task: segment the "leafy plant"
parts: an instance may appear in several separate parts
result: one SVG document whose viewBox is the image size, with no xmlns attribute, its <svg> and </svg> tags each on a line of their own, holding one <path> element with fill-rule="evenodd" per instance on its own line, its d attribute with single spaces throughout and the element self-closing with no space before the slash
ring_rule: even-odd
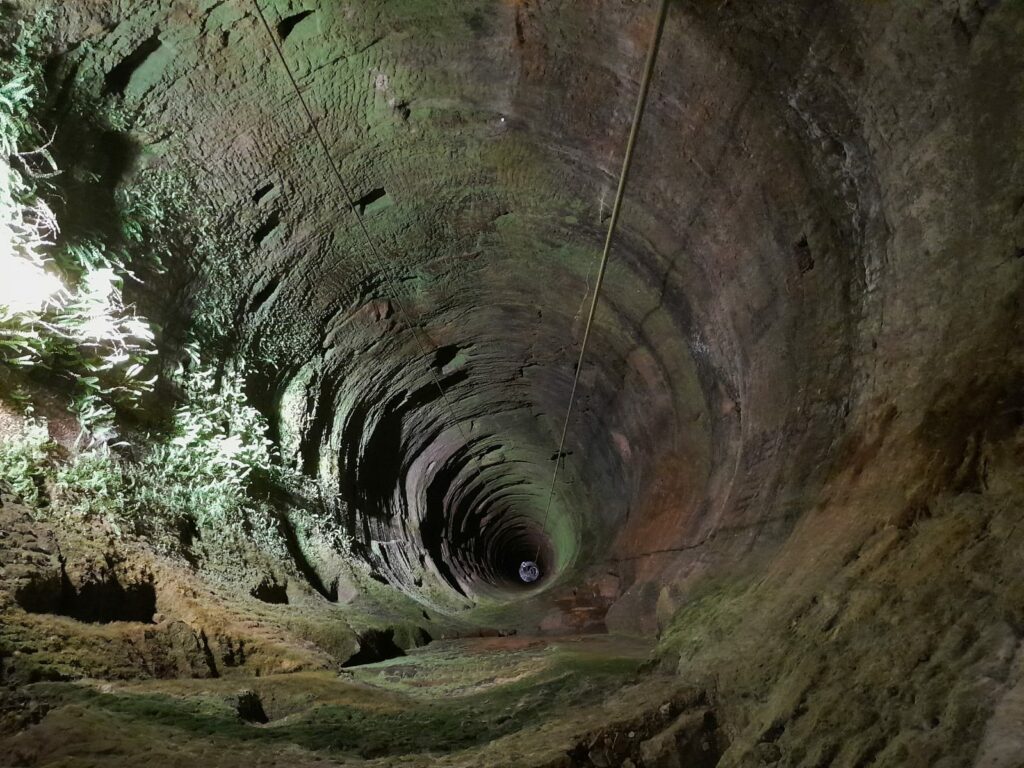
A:
<svg viewBox="0 0 1024 768">
<path fill-rule="evenodd" d="M 115 408 L 135 408 L 152 389 L 156 378 L 143 374 L 155 353 L 153 330 L 124 300 L 124 279 L 133 277 L 124 251 L 99 241 L 60 243 L 57 218 L 43 197 L 47 181 L 60 173 L 33 115 L 42 81 L 40 63 L 34 58 L 35 38 L 22 26 L 12 60 L 0 68 L 0 116 L 0 152 L 11 160 L 0 169 L 0 264 L 6 279 L 0 294 L 0 363 L 25 371 L 45 371 L 68 384 L 72 392 L 72 409 L 79 417 L 85 435 L 95 444 L 104 444 L 115 438 Z M 126 220 L 124 228 L 137 243 L 143 239 L 144 225 L 141 219 Z M 28 141 L 34 148 L 26 152 L 20 148 Z"/>
<path fill-rule="evenodd" d="M 176 410 L 173 429 L 168 440 L 155 444 L 140 467 L 151 474 L 155 481 L 140 489 L 147 498 L 143 506 L 162 510 L 166 516 L 192 515 L 200 525 L 209 526 L 238 520 L 247 503 L 250 476 L 256 471 L 267 473 L 275 471 L 273 445 L 266 435 L 267 425 L 261 414 L 246 402 L 241 373 L 234 372 L 218 377 L 214 369 L 197 365 L 191 372 L 182 375 L 187 401 Z"/>
<path fill-rule="evenodd" d="M 122 466 L 106 447 L 90 451 L 83 452 L 70 462 L 60 465 L 55 469 L 51 503 L 63 516 L 86 520 L 93 519 L 103 520 L 120 532 L 123 525 L 127 523 L 134 527 L 133 503 L 130 495 L 131 491 Z"/>
<path fill-rule="evenodd" d="M 50 463 L 51 445 L 45 422 L 33 419 L 26 419 L 20 434 L 6 439 L 0 451 L 0 486 L 7 492 L 31 507 L 38 507 L 44 504 L 46 500 L 44 491 L 46 476 Z"/>
<path fill-rule="evenodd" d="M 70 406 L 83 428 L 76 454 L 62 463 L 42 421 L 28 421 L 19 438 L 0 443 L 0 484 L 44 518 L 101 521 L 122 533 L 144 534 L 154 539 L 196 525 L 215 538 L 243 533 L 269 551 L 283 547 L 271 502 L 253 499 L 254 477 L 295 488 L 302 485 L 296 474 L 281 467 L 262 415 L 246 400 L 242 365 L 221 370 L 203 363 L 196 347 L 187 348 L 191 363 L 170 377 L 184 395 L 167 428 L 126 452 L 117 452 L 119 416 L 141 406 L 154 388 L 157 357 L 154 328 L 126 298 L 126 289 L 143 272 L 157 274 L 168 256 L 201 274 L 207 284 L 228 284 L 231 255 L 218 253 L 209 227 L 213 217 L 195 198 L 190 180 L 172 172 L 149 173 L 126 184 L 110 185 L 117 208 L 103 226 L 68 238 L 47 199 L 63 214 L 74 208 L 58 190 L 67 177 L 58 170 L 62 134 L 50 135 L 42 129 L 45 95 L 40 34 L 22 23 L 11 56 L 0 56 L 0 154 L 11 161 L 0 165 L 0 271 L 9 290 L 0 282 L 0 366 L 22 374 L 13 380 L 25 384 L 43 376 L 49 386 L 58 381 L 70 394 Z M 220 342 L 228 322 L 230 302 L 213 293 L 196 297 L 191 334 L 208 348 Z M 304 534 L 338 547 L 347 545 L 336 524 L 318 511 L 299 513 Z M 71 177 L 82 189 L 101 182 L 73 160 Z M 85 125 L 98 104 L 79 102 L 75 119 Z M 118 117 L 106 114 L 108 130 Z M 24 277 L 12 292 L 14 274 Z M 0 4 L 0 33 L 4 23 Z"/>
<path fill-rule="evenodd" d="M 210 532 L 247 527 L 261 531 L 265 541 L 274 538 L 269 511 L 249 498 L 250 479 L 253 473 L 273 474 L 284 471 L 278 467 L 264 417 L 247 403 L 240 372 L 218 376 L 212 368 L 199 366 L 193 371 L 181 374 L 188 400 L 176 410 L 173 428 L 167 436 L 153 435 L 153 443 L 138 460 L 121 459 L 104 446 L 82 452 L 64 464 L 51 460 L 56 448 L 49 439 L 44 423 L 26 419 L 21 437 L 0 446 L 0 480 L 7 490 L 29 506 L 50 517 L 105 521 L 120 532 L 144 533 L 180 527 L 181 523 L 195 523 Z M 49 496 L 40 488 L 51 488 Z"/>
</svg>

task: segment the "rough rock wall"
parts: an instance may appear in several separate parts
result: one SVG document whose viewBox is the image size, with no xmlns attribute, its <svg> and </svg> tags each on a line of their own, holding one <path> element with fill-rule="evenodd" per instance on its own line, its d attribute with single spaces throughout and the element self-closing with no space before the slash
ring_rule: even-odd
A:
<svg viewBox="0 0 1024 768">
<path fill-rule="evenodd" d="M 652 15 L 634 4 L 499 3 L 272 4 L 265 9 L 340 169 L 345 192 L 331 171 L 250 3 L 87 3 L 57 10 L 77 77 L 123 99 L 148 130 L 145 161 L 192 167 L 235 241 L 230 283 L 196 288 L 225 292 L 238 308 L 238 345 L 268 361 L 270 385 L 282 400 L 280 431 L 296 462 L 338 491 L 340 511 L 386 578 L 449 609 L 509 578 L 495 566 L 495 551 L 541 549 L 551 568 L 618 584 L 625 623 L 650 615 L 659 582 L 675 583 L 706 561 L 777 543 L 810 507 L 846 439 L 894 408 L 908 431 L 963 377 L 963 355 L 1000 355 L 1014 340 L 1005 330 L 1019 280 L 1019 80 L 1020 10 L 1013 4 L 790 3 L 763 9 L 673 4 L 620 239 L 569 445 L 566 478 L 545 531 L 539 526 L 582 315 Z M 377 248 L 368 248 L 346 194 L 363 217 Z"/>
<path fill-rule="evenodd" d="M 351 194 L 342 193 L 248 2 L 89 2 L 56 9 L 69 54 L 55 67 L 138 112 L 145 152 L 139 162 L 191 168 L 237 248 L 193 290 L 221 294 L 237 314 L 237 348 L 263 361 L 283 447 L 295 463 L 332 489 L 338 514 L 380 577 L 442 613 L 483 604 L 493 619 L 552 629 L 667 630 L 664 651 L 686 675 L 714 671 L 736 740 L 728 759 L 805 764 L 967 764 L 984 737 L 983 757 L 1007 748 L 1007 732 L 984 736 L 980 725 L 1008 690 L 994 722 L 1013 723 L 1020 592 L 1012 543 L 1017 540 L 1021 252 L 1023 237 L 1024 12 L 1019 2 L 674 3 L 570 446 L 551 518 L 542 526 L 544 501 L 582 320 L 651 20 L 651 4 L 543 2 L 267 3 L 266 10 Z M 538 594 L 515 590 L 504 555 L 538 549 L 551 576 Z M 370 250 L 356 222 L 358 210 L 379 249 Z M 968 711 L 934 709 L 951 697 Z M 528 596 L 522 616 L 504 603 Z"/>
<path fill-rule="evenodd" d="M 820 123 L 835 119 L 815 98 L 843 86 L 842 73 L 811 71 L 803 27 L 793 26 L 779 44 L 799 52 L 786 72 L 722 43 L 732 36 L 685 5 L 674 6 L 620 241 L 570 443 L 566 480 L 543 527 L 546 484 L 589 287 L 651 18 L 631 3 L 585 8 L 562 4 L 396 4 L 325 7 L 274 6 L 267 11 L 338 163 L 352 207 L 313 136 L 251 7 L 232 4 L 89 4 L 59 11 L 67 40 L 89 40 L 68 58 L 139 113 L 153 132 L 147 160 L 193 167 L 236 242 L 231 284 L 197 288 L 225 291 L 238 309 L 239 346 L 268 361 L 270 383 L 283 398 L 281 433 L 297 462 L 338 493 L 339 510 L 383 576 L 431 604 L 451 610 L 513 587 L 500 553 L 539 550 L 546 568 L 592 596 L 578 601 L 556 592 L 578 625 L 598 625 L 606 605 L 625 592 L 622 626 L 651 616 L 661 574 L 675 582 L 713 542 L 725 559 L 779 540 L 801 513 L 828 460 L 828 448 L 856 398 L 854 370 L 869 262 L 885 227 L 872 212 L 877 185 L 862 135 L 851 132 L 848 160 L 822 156 Z M 824 19 L 837 49 L 854 22 L 841 13 Z M 369 249 L 351 207 L 361 211 L 378 248 Z"/>
</svg>

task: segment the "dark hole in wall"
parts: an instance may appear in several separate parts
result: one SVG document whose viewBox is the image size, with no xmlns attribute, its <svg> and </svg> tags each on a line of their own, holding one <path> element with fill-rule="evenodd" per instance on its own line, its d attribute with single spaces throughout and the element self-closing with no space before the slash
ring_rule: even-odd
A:
<svg viewBox="0 0 1024 768">
<path fill-rule="evenodd" d="M 61 173 L 52 180 L 58 192 L 54 197 L 54 209 L 61 226 L 61 242 L 68 243 L 99 237 L 108 237 L 115 242 L 123 237 L 123 215 L 114 191 L 135 168 L 142 151 L 141 145 L 129 135 L 78 118 L 71 114 L 66 122 L 59 124 L 52 150 Z"/>
<path fill-rule="evenodd" d="M 101 582 L 88 582 L 79 587 L 77 596 L 66 615 L 82 621 L 101 623 L 121 621 L 152 623 L 156 608 L 156 593 L 152 583 L 142 582 L 122 586 L 115 577 L 111 576 Z"/>
<path fill-rule="evenodd" d="M 395 629 L 386 629 L 384 630 L 369 630 L 359 636 L 359 651 L 342 664 L 344 668 L 376 663 L 390 659 L 407 655 L 394 641 Z"/>
<path fill-rule="evenodd" d="M 103 91 L 103 95 L 122 95 L 130 82 L 132 76 L 162 45 L 157 32 L 154 32 L 152 36 L 143 42 L 124 59 L 106 74 Z"/>
<path fill-rule="evenodd" d="M 265 603 L 272 604 L 289 604 L 286 584 L 281 584 L 270 577 L 265 577 L 256 587 L 251 590 L 251 595 Z"/>
<path fill-rule="evenodd" d="M 237 644 L 229 637 L 224 637 L 221 644 L 227 647 L 222 650 L 221 656 L 221 660 L 226 667 L 237 667 L 245 665 L 247 657 L 244 639 L 238 639 Z"/>
<path fill-rule="evenodd" d="M 257 313 L 273 296 L 281 284 L 277 278 L 272 278 L 263 289 L 258 292 L 253 298 L 250 304 L 249 313 Z"/>
<path fill-rule="evenodd" d="M 815 263 L 808 241 L 806 237 L 802 237 L 799 242 L 795 244 L 794 249 L 798 268 L 801 274 L 805 274 L 814 268 Z"/>
<path fill-rule="evenodd" d="M 53 108 L 55 113 L 60 114 L 68 107 L 80 66 L 78 62 L 70 61 L 66 53 L 49 58 L 45 75 L 48 91 L 53 94 Z"/>
<path fill-rule="evenodd" d="M 702 716 L 700 723 L 693 731 L 681 731 L 677 739 L 677 746 L 680 763 L 691 768 L 715 768 L 720 761 L 727 743 L 719 731 L 717 719 L 714 713 L 709 711 Z"/>
<path fill-rule="evenodd" d="M 253 236 L 253 244 L 258 247 L 280 226 L 281 218 L 279 211 L 273 211 L 263 224 L 256 229 Z"/>
<path fill-rule="evenodd" d="M 434 366 L 440 369 L 443 369 L 452 363 L 457 357 L 461 350 L 459 346 L 455 345 L 448 345 L 437 349 L 435 352 Z"/>
<path fill-rule="evenodd" d="M 375 207 L 382 207 L 382 203 L 386 202 L 387 194 L 385 188 L 377 188 L 358 199 L 355 203 L 355 207 L 360 215 L 365 214 L 370 211 Z"/>
<path fill-rule="evenodd" d="M 114 573 L 108 572 L 101 577 L 84 582 L 77 589 L 71 582 L 62 563 L 59 575 L 52 575 L 34 579 L 17 591 L 15 597 L 17 604 L 29 613 L 58 615 L 89 623 L 135 622 L 152 623 L 156 608 L 156 590 L 151 576 L 123 585 Z"/>
<path fill-rule="evenodd" d="M 786 721 L 779 721 L 774 723 L 764 732 L 759 740 L 760 743 L 776 743 L 785 731 L 786 727 Z"/>
<path fill-rule="evenodd" d="M 97 156 L 103 163 L 103 167 L 99 169 L 101 177 L 109 182 L 111 187 L 116 187 L 129 173 L 137 162 L 140 152 L 140 147 L 126 134 L 110 130 L 102 132 L 98 137 L 96 144 Z"/>
<path fill-rule="evenodd" d="M 252 198 L 254 203 L 258 203 L 274 190 L 275 186 L 273 183 L 267 183 L 255 191 Z"/>
<path fill-rule="evenodd" d="M 306 10 L 286 17 L 279 22 L 277 26 L 277 31 L 282 41 L 286 40 L 300 23 L 312 15 L 314 12 L 310 10 Z"/>
<path fill-rule="evenodd" d="M 247 691 L 239 694 L 236 705 L 236 710 L 239 718 L 246 722 L 262 724 L 268 723 L 269 719 L 263 707 L 261 699 L 257 693 L 253 691 Z"/>
</svg>

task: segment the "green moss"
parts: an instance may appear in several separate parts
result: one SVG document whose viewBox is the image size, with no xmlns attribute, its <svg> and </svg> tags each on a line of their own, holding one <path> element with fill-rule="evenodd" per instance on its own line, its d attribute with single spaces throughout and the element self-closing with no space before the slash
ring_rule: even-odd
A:
<svg viewBox="0 0 1024 768">
<path fill-rule="evenodd" d="M 179 731 L 191 738 L 211 739 L 219 748 L 230 749 L 232 743 L 264 743 L 293 744 L 312 751 L 353 753 L 365 757 L 406 754 L 427 751 L 448 752 L 482 744 L 540 723 L 568 707 L 591 703 L 594 699 L 614 689 L 637 667 L 634 660 L 583 657 L 560 653 L 553 663 L 536 674 L 475 694 L 426 700 L 388 696 L 365 699 L 351 695 L 352 704 L 329 702 L 261 728 L 240 720 L 230 698 L 205 695 L 180 697 L 158 694 L 113 693 L 105 694 L 83 686 L 36 686 L 35 694 L 57 706 L 74 706 L 100 710 L 115 716 L 126 728 L 155 726 Z M 341 682 L 335 696 L 345 696 L 351 689 Z"/>
<path fill-rule="evenodd" d="M 127 480 L 119 464 L 106 450 L 80 454 L 74 461 L 57 466 L 54 471 L 53 503 L 70 516 L 83 519 L 102 519 L 112 522 L 122 520 L 125 516 L 125 507 L 129 504 Z"/>
<path fill-rule="evenodd" d="M 0 445 L 0 488 L 18 500 L 32 507 L 40 507 L 46 503 L 45 486 L 51 459 L 53 446 L 49 439 L 45 424 L 29 419 L 20 434 L 7 437 Z"/>
<path fill-rule="evenodd" d="M 709 583 L 704 585 L 699 593 L 691 596 L 687 603 L 678 610 L 661 636 L 658 647 L 658 654 L 662 656 L 690 658 L 728 636 L 742 624 L 745 616 L 749 614 L 749 600 L 744 598 L 752 593 L 753 586 L 747 581 L 724 583 Z"/>
</svg>

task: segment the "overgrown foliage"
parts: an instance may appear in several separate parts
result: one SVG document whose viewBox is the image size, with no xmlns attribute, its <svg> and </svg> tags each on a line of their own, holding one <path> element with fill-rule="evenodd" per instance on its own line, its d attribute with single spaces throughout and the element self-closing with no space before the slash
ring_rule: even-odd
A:
<svg viewBox="0 0 1024 768">
<path fill-rule="evenodd" d="M 0 488 L 34 510 L 41 517 L 71 521 L 93 521 L 106 524 L 120 534 L 153 535 L 159 532 L 197 529 L 209 532 L 247 530 L 267 546 L 276 546 L 272 514 L 250 496 L 253 474 L 284 482 L 263 416 L 248 404 L 242 390 L 243 377 L 237 372 L 218 377 L 212 368 L 200 365 L 180 375 L 190 398 L 176 410 L 174 423 L 168 435 L 153 437 L 153 442 L 136 461 L 125 460 L 104 446 L 81 452 L 69 460 L 60 460 L 58 447 L 51 441 L 44 421 L 27 417 L 20 436 L 0 446 Z"/>
<path fill-rule="evenodd" d="M 132 279 L 126 245 L 143 240 L 145 224 L 138 215 L 139 201 L 125 207 L 120 244 L 97 237 L 62 240 L 58 220 L 46 196 L 57 197 L 55 181 L 61 174 L 50 148 L 52 141 L 37 118 L 44 92 L 39 38 L 47 20 L 35 19 L 36 27 L 17 22 L 14 46 L 0 62 L 0 151 L 6 161 L 0 169 L 0 264 L 6 276 L 0 292 L 0 364 L 36 374 L 44 372 L 51 381 L 61 381 L 71 393 L 72 408 L 83 425 L 83 436 L 100 445 L 115 438 L 115 409 L 136 407 L 156 382 L 148 367 L 155 353 L 153 329 L 124 298 L 125 279 Z"/>
<path fill-rule="evenodd" d="M 9 436 L 0 448 L 0 486 L 30 507 L 37 508 L 44 504 L 45 496 L 45 484 L 48 468 L 51 462 L 51 446 L 45 424 L 30 418 L 24 422 L 22 434 L 13 437 Z"/>
<path fill-rule="evenodd" d="M 0 55 L 0 154 L 6 161 L 0 168 L 0 302 L 0 381 L 18 381 L 29 393 L 36 384 L 66 392 L 83 430 L 71 454 L 49 438 L 46 421 L 33 415 L 31 397 L 21 399 L 26 416 L 19 432 L 0 441 L 0 489 L 47 519 L 100 522 L 119 534 L 143 535 L 159 546 L 189 548 L 189 538 L 201 531 L 212 538 L 242 535 L 271 551 L 283 547 L 271 503 L 254 498 L 253 488 L 294 487 L 302 481 L 279 465 L 264 417 L 246 401 L 244 363 L 210 366 L 220 329 L 231 326 L 215 301 L 199 302 L 189 333 L 204 344 L 205 360 L 197 343 L 186 348 L 187 360 L 176 368 L 158 359 L 157 329 L 126 299 L 126 290 L 146 276 L 158 274 L 165 259 L 192 267 L 217 263 L 202 206 L 189 194 L 190 184 L 179 174 L 161 171 L 124 178 L 100 178 L 74 150 L 79 146 L 68 125 L 104 136 L 124 121 L 103 111 L 110 106 L 73 95 L 64 108 L 78 111 L 53 134 L 45 129 L 48 106 L 43 67 L 47 19 L 11 20 L 0 6 L 0 24 L 16 43 Z M 179 405 L 145 436 L 122 429 L 123 417 L 148 405 L 161 370 L 163 394 L 176 393 Z M 313 513 L 299 513 L 310 531 L 331 528 Z M 60 169 L 62 156 L 73 166 Z M 0 394 L 11 403 L 10 391 Z"/>
<path fill-rule="evenodd" d="M 254 473 L 266 476 L 277 471 L 272 444 L 267 435 L 267 425 L 263 416 L 246 401 L 241 373 L 230 372 L 221 377 L 195 359 L 195 369 L 182 377 L 187 397 L 186 403 L 177 409 L 170 438 L 153 446 L 137 469 L 146 473 L 146 481 L 136 483 L 138 506 L 160 518 L 193 521 L 204 527 L 242 522 L 249 517 L 249 486 Z"/>
</svg>

